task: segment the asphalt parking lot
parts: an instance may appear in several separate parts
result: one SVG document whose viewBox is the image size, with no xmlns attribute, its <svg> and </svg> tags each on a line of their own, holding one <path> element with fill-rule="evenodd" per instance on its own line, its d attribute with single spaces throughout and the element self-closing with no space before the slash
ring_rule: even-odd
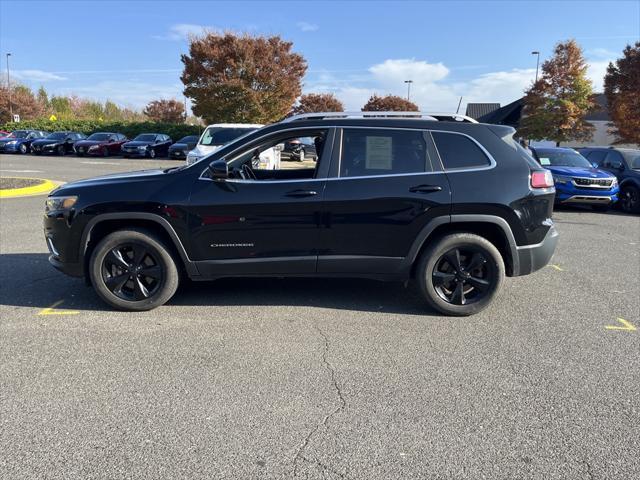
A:
<svg viewBox="0 0 640 480">
<path fill-rule="evenodd" d="M 66 277 L 49 266 L 42 231 L 43 196 L 0 200 L 0 478 L 150 478 L 265 478 L 594 479 L 631 479 L 640 476 L 640 217 L 565 208 L 554 215 L 562 238 L 551 265 L 532 276 L 508 279 L 497 301 L 481 314 L 468 318 L 446 318 L 431 312 L 417 295 L 402 285 L 360 280 L 236 279 L 183 286 L 168 305 L 147 313 L 111 312 L 81 280 Z M 171 161 L 42 157 L 0 155 L 0 176 L 42 177 L 63 182 L 106 173 L 179 164 Z"/>
</svg>

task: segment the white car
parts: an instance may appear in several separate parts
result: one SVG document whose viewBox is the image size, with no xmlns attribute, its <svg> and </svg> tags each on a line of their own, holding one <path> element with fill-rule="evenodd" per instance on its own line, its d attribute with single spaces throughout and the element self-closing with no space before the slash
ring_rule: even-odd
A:
<svg viewBox="0 0 640 480">
<path fill-rule="evenodd" d="M 224 145 L 246 134 L 261 128 L 264 125 L 258 124 L 226 123 L 209 125 L 201 136 L 195 148 L 188 153 L 186 162 L 190 165 L 198 161 L 202 158 L 214 152 Z M 277 169 L 280 165 L 280 151 L 276 149 L 270 149 L 260 153 L 260 167 L 267 169 Z"/>
</svg>

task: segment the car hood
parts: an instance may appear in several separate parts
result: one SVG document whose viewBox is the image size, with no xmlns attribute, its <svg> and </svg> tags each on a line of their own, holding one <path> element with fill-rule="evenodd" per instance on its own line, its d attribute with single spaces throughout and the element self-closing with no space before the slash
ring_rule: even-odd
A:
<svg viewBox="0 0 640 480">
<path fill-rule="evenodd" d="M 73 190 L 76 188 L 83 188 L 101 186 L 139 180 L 147 180 L 154 176 L 159 177 L 167 174 L 163 169 L 150 169 L 144 170 L 112 174 L 85 179 L 67 183 L 62 186 L 50 195 L 64 193 L 69 190 Z"/>
<path fill-rule="evenodd" d="M 27 140 L 24 138 L 17 138 L 1 137 L 0 139 L 0 143 L 7 143 L 13 141 L 17 141 L 19 142 Z"/>
<path fill-rule="evenodd" d="M 145 141 L 131 141 L 123 144 L 123 146 L 134 147 L 144 146 L 148 146 L 153 144 L 153 142 Z"/>
<path fill-rule="evenodd" d="M 170 148 L 171 150 L 176 149 L 189 149 L 191 148 L 193 144 L 181 143 L 174 143 Z"/>
<path fill-rule="evenodd" d="M 581 177 L 588 178 L 609 178 L 613 177 L 613 175 L 605 171 L 593 168 L 579 167 L 551 166 L 545 166 L 545 168 L 552 172 L 552 174 Z"/>
<path fill-rule="evenodd" d="M 104 145 L 108 143 L 109 142 L 104 141 L 90 140 L 80 140 L 75 143 L 75 146 L 90 147 L 90 146 L 99 145 Z"/>
<path fill-rule="evenodd" d="M 64 143 L 64 140 L 57 139 L 37 139 L 32 142 L 32 145 L 36 145 L 40 146 L 56 144 Z"/>
</svg>

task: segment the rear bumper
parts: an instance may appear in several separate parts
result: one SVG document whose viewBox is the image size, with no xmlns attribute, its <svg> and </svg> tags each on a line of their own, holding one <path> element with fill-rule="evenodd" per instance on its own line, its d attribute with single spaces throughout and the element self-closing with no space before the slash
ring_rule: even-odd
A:
<svg viewBox="0 0 640 480">
<path fill-rule="evenodd" d="M 519 269 L 516 275 L 526 275 L 542 268 L 548 264 L 556 248 L 559 236 L 555 226 L 551 226 L 542 242 L 534 245 L 519 246 L 517 249 Z"/>
</svg>

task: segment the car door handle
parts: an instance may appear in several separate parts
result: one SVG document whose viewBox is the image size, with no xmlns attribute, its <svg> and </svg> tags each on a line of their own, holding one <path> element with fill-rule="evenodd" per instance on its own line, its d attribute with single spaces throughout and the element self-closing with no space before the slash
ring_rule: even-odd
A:
<svg viewBox="0 0 640 480">
<path fill-rule="evenodd" d="M 417 185 L 419 186 L 414 186 L 409 188 L 409 191 L 413 193 L 427 193 L 441 191 L 442 187 L 438 185 Z"/>
<path fill-rule="evenodd" d="M 289 192 L 288 192 L 284 195 L 290 197 L 305 197 L 318 195 L 316 191 L 308 190 L 294 190 Z"/>
</svg>

